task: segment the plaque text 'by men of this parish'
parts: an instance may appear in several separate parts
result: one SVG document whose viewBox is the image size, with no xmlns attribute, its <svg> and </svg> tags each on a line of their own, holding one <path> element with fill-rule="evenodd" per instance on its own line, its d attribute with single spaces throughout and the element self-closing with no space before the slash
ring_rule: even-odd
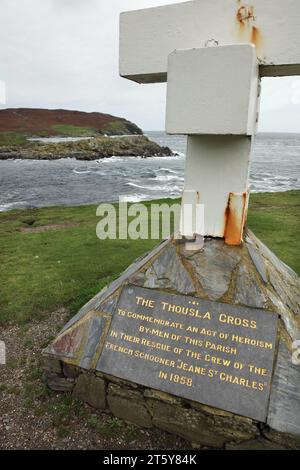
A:
<svg viewBox="0 0 300 470">
<path fill-rule="evenodd" d="M 276 344 L 278 315 L 272 312 L 208 301 L 193 297 L 189 297 L 161 292 L 128 285 L 122 291 L 97 369 L 103 372 L 149 387 L 264 422 L 266 420 Z"/>
</svg>

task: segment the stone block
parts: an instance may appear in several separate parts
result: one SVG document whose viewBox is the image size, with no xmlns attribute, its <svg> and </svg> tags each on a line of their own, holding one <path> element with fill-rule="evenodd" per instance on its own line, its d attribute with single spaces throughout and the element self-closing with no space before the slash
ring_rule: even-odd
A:
<svg viewBox="0 0 300 470">
<path fill-rule="evenodd" d="M 218 300 L 228 291 L 233 274 L 236 267 L 240 261 L 242 253 L 240 247 L 229 247 L 222 241 L 213 240 L 209 242 L 206 242 L 202 251 L 189 260 L 189 262 L 194 269 L 198 280 L 202 287 L 204 292 L 210 300 Z"/>
<path fill-rule="evenodd" d="M 255 275 L 245 265 L 241 265 L 238 270 L 235 285 L 235 303 L 240 304 L 251 307 L 258 308 L 265 308 L 267 303 L 267 299 L 261 287 L 257 281 Z"/>
<path fill-rule="evenodd" d="M 106 409 L 106 386 L 105 381 L 98 377 L 93 374 L 81 374 L 78 379 L 74 388 L 73 392 L 73 396 L 87 403 L 93 407 L 97 409 Z"/>
<path fill-rule="evenodd" d="M 149 412 L 145 405 L 143 396 L 140 392 L 120 387 L 114 384 L 110 384 L 108 390 L 108 405 L 112 413 L 117 417 L 134 424 L 143 427 L 148 428 L 152 427 L 151 417 Z"/>
<path fill-rule="evenodd" d="M 103 378 L 105 380 L 110 383 L 116 384 L 122 387 L 122 386 L 126 388 L 135 389 L 139 388 L 139 387 L 136 383 L 125 380 L 118 377 L 103 373 L 96 371 L 96 375 Z"/>
<path fill-rule="evenodd" d="M 191 401 L 189 402 L 191 407 L 201 412 L 202 413 L 210 415 L 223 416 L 223 417 L 232 418 L 233 415 L 234 417 L 233 413 L 227 411 L 201 404 L 201 403 Z"/>
<path fill-rule="evenodd" d="M 45 381 L 49 388 L 55 391 L 62 392 L 71 392 L 73 389 L 75 382 L 73 379 L 64 377 L 63 375 L 57 374 L 52 372 L 46 371 L 45 374 Z"/>
<path fill-rule="evenodd" d="M 223 447 L 225 440 L 224 438 L 209 430 L 207 423 L 202 415 L 191 409 L 185 409 L 157 401 L 152 400 L 148 402 L 151 409 L 153 418 L 152 419 L 154 426 L 171 433 L 178 435 L 187 440 L 198 444 L 211 446 L 214 447 Z"/>
<path fill-rule="evenodd" d="M 279 343 L 278 355 L 273 378 L 268 417 L 268 423 L 270 427 L 277 432 L 290 434 L 298 437 L 300 444 L 300 366 L 292 363 L 292 353 L 288 349 L 282 340 Z"/>
<path fill-rule="evenodd" d="M 256 268 L 262 279 L 265 284 L 268 282 L 268 277 L 264 260 L 259 251 L 250 244 L 248 244 L 247 247 L 251 258 Z"/>
<path fill-rule="evenodd" d="M 62 370 L 62 364 L 60 360 L 56 358 L 48 357 L 44 357 L 44 370 L 50 372 L 58 374 L 61 374 Z"/>
<path fill-rule="evenodd" d="M 63 362 L 62 365 L 63 372 L 64 376 L 72 379 L 76 379 L 79 376 L 80 372 L 79 368 L 77 367 Z"/>
<path fill-rule="evenodd" d="M 268 427 L 265 427 L 262 431 L 262 435 L 269 441 L 275 445 L 283 446 L 285 449 L 296 450 L 300 450 L 300 437 L 298 437 L 298 438 L 294 435 L 289 434 L 275 431 L 275 430 Z"/>
<path fill-rule="evenodd" d="M 144 397 L 164 402 L 175 405 L 180 405 L 184 402 L 183 401 L 182 399 L 161 391 L 152 389 L 146 389 L 144 392 Z"/>
<path fill-rule="evenodd" d="M 92 368 L 92 362 L 95 355 L 99 346 L 103 345 L 104 339 L 103 337 L 107 324 L 108 319 L 102 316 L 98 316 L 95 311 L 94 317 L 90 319 L 89 331 L 88 329 L 87 339 L 84 350 L 81 356 L 80 365 L 83 369 L 87 369 Z"/>
<path fill-rule="evenodd" d="M 181 407 L 153 400 L 148 400 L 148 405 L 151 410 L 153 425 L 170 433 L 178 435 L 185 439 L 194 443 L 206 446 L 220 448 L 224 447 L 226 442 L 248 440 L 255 437 L 258 433 L 257 427 L 252 424 L 251 419 L 244 423 L 236 422 L 232 419 L 220 418 L 216 416 L 210 416 L 204 413 L 199 412 L 194 409 Z"/>
<path fill-rule="evenodd" d="M 243 442 L 238 444 L 234 443 L 226 444 L 226 450 L 285 450 L 285 447 L 275 443 L 267 440 L 260 437 L 260 438 L 249 441 Z"/>
<path fill-rule="evenodd" d="M 156 276 L 156 281 L 153 285 L 145 283 L 145 287 L 155 288 L 159 287 L 168 289 L 171 288 L 182 294 L 186 295 L 194 293 L 196 290 L 192 279 L 190 275 L 183 265 L 174 245 L 170 244 L 156 259 L 153 264 L 153 272 Z"/>
</svg>

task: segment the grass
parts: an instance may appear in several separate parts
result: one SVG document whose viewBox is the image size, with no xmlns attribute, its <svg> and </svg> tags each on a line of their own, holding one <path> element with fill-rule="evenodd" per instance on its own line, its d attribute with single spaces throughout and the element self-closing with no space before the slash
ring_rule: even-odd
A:
<svg viewBox="0 0 300 470">
<path fill-rule="evenodd" d="M 99 135 L 99 133 L 96 129 L 87 127 L 83 127 L 79 126 L 62 124 L 58 124 L 52 126 L 55 132 L 59 133 L 61 136 L 80 137 L 87 137 L 97 135 Z"/>
<path fill-rule="evenodd" d="M 59 134 L 60 136 L 75 137 L 82 137 L 99 136 L 100 133 L 95 129 L 93 128 L 84 127 L 69 125 L 58 124 L 53 126 L 54 133 L 46 130 L 43 132 L 36 133 L 41 137 L 47 137 L 54 134 Z M 34 143 L 27 140 L 27 138 L 30 136 L 25 133 L 19 132 L 0 132 L 0 147 L 23 147 L 21 148 L 30 147 L 34 147 Z M 117 129 L 117 123 L 116 126 Z M 121 126 L 122 129 L 122 123 Z"/>
<path fill-rule="evenodd" d="M 143 132 L 134 124 L 127 122 L 129 121 L 122 120 L 124 121 L 111 121 L 107 123 L 104 127 L 104 131 L 108 134 L 129 134 L 130 131 L 134 133 L 134 135 L 138 131 Z"/>
<path fill-rule="evenodd" d="M 124 425 L 121 421 L 116 418 L 112 417 L 110 417 L 104 422 L 96 415 L 90 415 L 88 418 L 87 423 L 89 427 L 105 437 L 110 438 L 117 437 L 119 433 L 123 430 Z"/>
<path fill-rule="evenodd" d="M 282 193 L 269 193 L 255 194 L 251 195 L 250 211 L 249 211 L 247 224 L 255 234 L 259 238 L 281 259 L 300 275 L 300 239 L 299 235 L 300 227 L 300 191 L 289 191 Z"/>
<path fill-rule="evenodd" d="M 43 371 L 34 359 L 27 369 L 25 369 L 25 382 L 22 391 L 18 388 L 0 384 L 0 390 L 13 395 L 22 395 L 24 408 L 34 411 L 36 417 L 48 413 L 51 418 L 57 437 L 62 438 L 68 437 L 72 432 L 72 422 L 76 417 L 80 417 L 86 424 L 88 428 L 105 438 L 110 439 L 117 438 L 121 436 L 126 437 L 127 440 L 131 440 L 137 436 L 137 428 L 133 425 L 127 424 L 115 417 L 106 416 L 105 419 L 94 411 L 88 407 L 83 407 L 81 401 L 73 397 L 70 393 L 58 394 L 50 390 L 45 384 L 43 378 Z"/>
<path fill-rule="evenodd" d="M 96 226 L 100 219 L 96 215 L 96 205 L 74 207 L 51 207 L 39 209 L 17 210 L 0 213 L 0 283 L 1 287 L 0 306 L 0 323 L 4 324 L 8 322 L 24 323 L 32 319 L 41 319 L 57 308 L 67 307 L 72 315 L 103 287 L 114 279 L 135 259 L 156 245 L 158 240 L 110 240 L 100 241 L 96 236 Z M 252 195 L 249 213 L 248 224 L 258 237 L 268 245 L 278 256 L 300 274 L 299 208 L 300 204 L 300 191 L 290 191 L 285 193 L 261 194 Z M 33 233 L 21 232 L 22 228 L 32 228 L 60 223 L 63 227 L 59 230 Z M 169 204 L 175 201 L 163 200 Z"/>
<path fill-rule="evenodd" d="M 20 146 L 24 147 L 30 145 L 30 142 L 28 142 L 25 135 L 21 133 L 13 132 L 0 132 L 0 147 L 2 146 L 6 147 L 15 146 Z"/>
<path fill-rule="evenodd" d="M 12 386 L 2 383 L 0 383 L 0 393 L 3 392 L 10 393 L 8 394 L 15 395 L 19 395 L 21 393 L 20 389 L 16 386 Z"/>
<path fill-rule="evenodd" d="M 50 129 L 42 131 L 37 131 L 34 136 L 45 137 L 54 137 L 58 135 L 65 137 L 99 137 L 104 134 L 111 135 L 118 135 L 134 133 L 135 134 L 139 132 L 142 134 L 141 130 L 133 124 L 128 123 L 130 122 L 119 120 L 121 121 L 113 121 L 109 122 L 100 130 L 90 127 L 86 127 L 73 125 L 59 124 L 53 125 Z M 0 148 L 5 147 L 34 148 L 36 143 L 28 140 L 29 137 L 33 137 L 31 134 L 24 132 L 7 131 L 7 132 L 0 131 Z"/>
</svg>

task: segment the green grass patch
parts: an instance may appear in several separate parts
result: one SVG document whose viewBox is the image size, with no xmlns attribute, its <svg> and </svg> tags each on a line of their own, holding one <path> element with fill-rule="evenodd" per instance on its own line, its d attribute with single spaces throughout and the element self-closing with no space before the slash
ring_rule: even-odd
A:
<svg viewBox="0 0 300 470">
<path fill-rule="evenodd" d="M 74 207 L 51 207 L 39 209 L 17 210 L 0 213 L 0 283 L 1 287 L 0 306 L 0 323 L 4 324 L 8 321 L 22 323 L 34 318 L 43 318 L 56 309 L 62 307 L 67 307 L 72 315 L 104 286 L 119 276 L 125 268 L 137 258 L 154 247 L 159 240 L 110 240 L 100 241 L 96 235 L 96 226 L 100 219 L 96 214 L 96 205 Z M 300 274 L 299 208 L 300 204 L 300 191 L 291 191 L 286 193 L 256 194 L 251 196 L 248 224 L 258 237 L 264 242 L 285 262 Z M 22 228 L 32 228 L 54 224 L 63 226 L 58 230 L 33 233 L 21 232 Z M 174 203 L 174 199 L 155 202 Z"/>
<path fill-rule="evenodd" d="M 30 142 L 28 142 L 25 135 L 21 133 L 13 132 L 0 132 L 0 147 L 2 146 L 6 147 L 15 146 L 20 146 L 24 147 L 30 145 Z"/>
<path fill-rule="evenodd" d="M 41 382 L 35 383 L 37 382 L 32 382 L 28 380 L 29 381 L 26 381 L 22 391 L 23 393 L 23 401 L 24 407 L 28 409 L 32 409 L 36 407 L 39 402 L 46 399 L 49 395 L 51 393 L 45 384 Z"/>
<path fill-rule="evenodd" d="M 76 126 L 74 125 L 56 124 L 58 125 L 53 125 L 52 128 L 55 132 L 60 134 L 61 136 L 82 137 L 87 137 L 92 136 L 99 135 L 99 133 L 96 129 L 87 127 Z"/>
<path fill-rule="evenodd" d="M 118 135 L 118 134 L 122 135 L 123 134 L 129 134 L 129 132 L 136 133 L 141 130 L 134 124 L 130 123 L 127 121 L 117 120 L 119 121 L 111 121 L 107 123 L 104 127 L 104 131 L 108 134 Z"/>
<path fill-rule="evenodd" d="M 11 386 L 7 384 L 3 383 L 0 383 L 0 394 L 4 392 L 9 394 L 12 395 L 19 395 L 21 394 L 21 390 L 19 387 L 15 386 Z"/>
<path fill-rule="evenodd" d="M 300 227 L 300 191 L 289 191 L 282 193 L 264 193 L 251 195 L 250 203 L 250 207 L 247 224 L 255 234 L 259 238 L 282 260 L 300 275 L 300 239 L 299 235 Z"/>
<path fill-rule="evenodd" d="M 52 416 L 53 421 L 54 425 L 58 427 L 63 426 L 67 426 L 69 423 L 73 415 L 77 415 L 80 414 L 82 407 L 82 402 L 72 396 L 71 394 L 66 393 L 58 396 L 57 399 L 48 403 L 48 410 Z"/>
<path fill-rule="evenodd" d="M 87 423 L 90 428 L 94 430 L 98 433 L 107 438 L 117 437 L 123 430 L 126 425 L 116 418 L 110 417 L 104 422 L 99 416 L 95 415 L 90 415 L 87 419 Z"/>
<path fill-rule="evenodd" d="M 104 437 L 108 439 L 116 438 L 121 437 L 128 442 L 132 441 L 134 439 L 140 438 L 139 430 L 136 426 L 131 424 L 125 423 L 121 420 L 115 417 L 105 417 L 96 415 L 89 413 L 86 417 L 87 426 L 94 431 Z"/>
</svg>

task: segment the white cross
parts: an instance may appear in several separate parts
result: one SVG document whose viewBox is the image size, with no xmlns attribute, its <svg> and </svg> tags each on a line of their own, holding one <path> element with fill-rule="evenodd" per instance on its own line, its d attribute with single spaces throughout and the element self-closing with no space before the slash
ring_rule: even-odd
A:
<svg viewBox="0 0 300 470">
<path fill-rule="evenodd" d="M 184 134 L 188 136 L 183 205 L 192 203 L 196 210 L 197 203 L 204 204 L 205 218 L 204 235 L 224 238 L 227 244 L 240 244 L 247 212 L 249 165 L 258 116 L 261 76 L 280 76 L 300 74 L 300 0 L 254 0 L 250 3 L 239 0 L 195 0 L 188 2 L 123 13 L 120 19 L 120 75 L 140 83 L 150 83 L 167 81 L 167 100 L 166 131 L 171 134 Z M 194 222 L 188 226 L 181 224 L 182 236 L 197 235 Z"/>
</svg>

